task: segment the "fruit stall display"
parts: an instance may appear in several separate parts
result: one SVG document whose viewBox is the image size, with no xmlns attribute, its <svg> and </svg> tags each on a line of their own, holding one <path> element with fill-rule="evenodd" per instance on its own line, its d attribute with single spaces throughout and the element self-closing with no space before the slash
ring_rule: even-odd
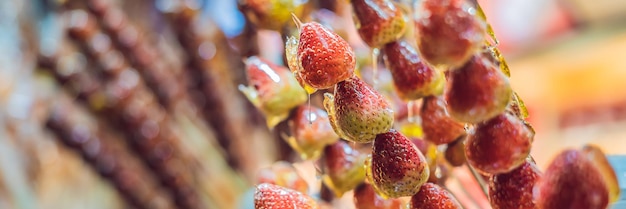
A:
<svg viewBox="0 0 626 209">
<path fill-rule="evenodd" d="M 111 0 L 39 1 L 30 5 L 17 0 L 0 3 L 3 55 L 0 64 L 0 201 L 0 208 L 331 208 L 395 209 L 406 208 L 568 208 L 603 209 L 619 202 L 624 182 L 618 181 L 623 169 L 613 158 L 626 152 L 623 135 L 625 97 L 614 90 L 623 87 L 623 71 L 609 69 L 625 66 L 618 52 L 626 47 L 621 30 L 584 36 L 605 45 L 580 44 L 591 52 L 570 52 L 566 46 L 550 45 L 560 50 L 516 55 L 512 62 L 505 54 L 524 48 L 518 39 L 496 38 L 503 24 L 491 16 L 494 3 L 465 0 L 396 1 L 392 0 L 311 1 L 243 0 L 233 2 L 243 21 L 241 34 L 231 36 L 222 25 L 232 19 L 206 14 L 207 9 L 228 1 L 152 0 L 126 2 Z M 560 9 L 537 36 L 569 33 L 583 22 Z M 589 137 L 589 130 L 606 130 L 612 126 L 617 127 L 603 139 Z M 573 57 L 573 64 L 551 64 L 564 54 Z M 541 66 L 554 69 L 547 73 L 535 70 Z"/>
</svg>

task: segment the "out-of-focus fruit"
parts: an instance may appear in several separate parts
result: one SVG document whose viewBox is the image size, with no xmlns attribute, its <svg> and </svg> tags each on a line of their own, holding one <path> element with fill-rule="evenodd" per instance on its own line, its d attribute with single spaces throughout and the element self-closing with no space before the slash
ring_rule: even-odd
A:
<svg viewBox="0 0 626 209">
<path fill-rule="evenodd" d="M 418 193 L 411 198 L 410 209 L 461 209 L 462 207 L 458 201 L 454 197 L 451 193 L 437 185 L 432 183 L 426 183 L 422 185 Z"/>
<path fill-rule="evenodd" d="M 402 209 L 403 207 L 402 201 L 398 199 L 385 199 L 378 195 L 370 184 L 364 183 L 357 187 L 354 191 L 354 201 L 356 208 L 361 209 Z"/>
<path fill-rule="evenodd" d="M 256 185 L 254 197 L 254 201 L 255 209 L 317 209 L 318 206 L 314 199 L 306 195 L 294 190 L 272 184 L 266 183 Z"/>
<path fill-rule="evenodd" d="M 461 122 L 476 123 L 489 119 L 503 112 L 511 99 L 512 94 L 512 90 L 507 77 L 495 66 L 487 59 L 480 56 L 474 56 L 465 65 L 460 68 L 450 72 L 448 81 L 445 92 L 445 99 L 447 103 L 447 109 L 451 116 Z"/>
<path fill-rule="evenodd" d="M 543 175 L 537 183 L 535 187 L 534 196 L 538 208 L 545 209 L 561 209 L 565 208 L 572 209 L 603 209 L 607 208 L 609 200 L 609 191 L 601 173 L 593 163 L 588 158 L 586 153 L 578 150 L 569 149 L 565 150 L 558 154 L 550 164 Z"/>
<path fill-rule="evenodd" d="M 405 41 L 395 41 L 385 45 L 383 49 L 385 61 L 392 75 L 396 92 L 398 93 L 399 97 L 405 100 L 416 100 L 429 95 L 439 95 L 443 92 L 444 80 L 443 72 L 432 68 L 427 64 L 422 61 L 418 55 L 416 50 Z"/>
<path fill-rule="evenodd" d="M 330 30 L 320 24 L 315 22 L 305 23 L 301 23 L 294 17 L 300 31 L 300 36 L 299 40 L 292 37 L 288 38 L 286 45 L 286 54 L 290 69 L 294 74 L 302 86 L 306 88 L 310 94 L 317 89 L 325 89 L 333 87 L 336 84 L 354 76 L 354 71 L 356 63 L 355 55 L 353 50 L 345 40 Z"/>
<path fill-rule="evenodd" d="M 365 169 L 364 164 L 367 156 L 358 152 L 359 151 L 353 149 L 345 142 L 340 140 L 333 144 L 326 147 L 324 150 L 322 161 L 323 172 L 324 174 L 322 178 L 323 182 L 327 185 L 329 189 L 333 191 L 337 197 L 341 197 L 346 192 L 353 189 L 365 180 Z"/>
<path fill-rule="evenodd" d="M 616 174 L 614 170 L 610 164 L 603 151 L 598 147 L 594 145 L 589 144 L 584 146 L 582 150 L 587 156 L 587 157 L 598 169 L 602 175 L 602 179 L 606 182 L 610 197 L 608 202 L 614 202 L 618 200 L 620 195 L 620 190 Z"/>
<path fill-rule="evenodd" d="M 336 142 L 339 138 L 332 128 L 330 122 L 328 114 L 323 110 L 319 108 L 307 105 L 301 105 L 294 112 L 288 123 L 290 127 L 292 135 L 291 137 L 287 137 L 286 140 L 291 147 L 298 152 L 303 159 L 313 159 L 318 158 L 325 146 Z"/>
<path fill-rule="evenodd" d="M 352 0 L 351 2 L 354 13 L 358 20 L 357 28 L 359 34 L 366 44 L 367 44 L 371 47 L 376 48 L 380 47 L 385 44 L 397 40 L 402 34 L 406 26 L 406 21 L 401 10 L 395 6 L 393 2 L 389 0 Z"/>
<path fill-rule="evenodd" d="M 449 143 L 461 136 L 465 134 L 464 125 L 449 116 L 446 107 L 446 103 L 443 97 L 430 96 L 425 98 L 424 97 L 422 108 L 420 114 L 422 118 L 422 125 L 424 133 L 424 139 L 438 145 Z"/>
<path fill-rule="evenodd" d="M 240 1 L 242 10 L 248 19 L 258 27 L 265 29 L 274 30 L 278 31 L 288 24 L 292 17 L 292 13 L 301 17 L 304 13 L 304 8 L 307 1 L 293 0 L 244 0 Z"/>
<path fill-rule="evenodd" d="M 363 81 L 355 77 L 338 83 L 335 88 L 334 96 L 328 93 L 325 94 L 324 105 L 330 117 L 331 123 L 336 133 L 341 137 L 350 141 L 364 143 L 371 142 L 378 134 L 387 132 L 392 126 L 394 119 L 394 114 L 390 105 L 383 96 Z"/>
<path fill-rule="evenodd" d="M 372 183 L 376 188 L 381 196 L 395 198 L 405 196 L 411 196 L 417 192 L 422 184 L 426 182 L 429 176 L 430 172 L 428 165 L 424 156 L 410 140 L 400 133 L 392 129 L 389 132 L 377 135 L 373 147 L 371 162 L 371 167 Z"/>
<path fill-rule="evenodd" d="M 298 191 L 304 194 L 308 194 L 308 185 L 305 179 L 301 177 L 293 166 L 287 162 L 281 161 L 275 163 L 271 166 L 260 170 L 257 175 L 257 184 L 266 183 L 275 184 L 275 185 L 284 187 Z"/>
<path fill-rule="evenodd" d="M 421 55 L 427 62 L 435 66 L 444 66 L 454 68 L 461 66 L 476 52 L 484 45 L 484 24 L 469 12 L 470 6 L 466 0 L 423 0 L 419 11 L 417 12 L 419 15 L 415 21 L 417 36 L 418 47 Z"/>
<path fill-rule="evenodd" d="M 508 173 L 498 174 L 491 176 L 489 183 L 489 200 L 493 209 L 535 209 L 536 207 L 533 198 L 533 189 L 536 182 L 537 182 L 541 175 L 539 170 L 535 164 L 527 160 L 519 167 Z"/>
<path fill-rule="evenodd" d="M 446 161 L 450 163 L 451 165 L 456 167 L 461 166 L 466 163 L 465 148 L 465 136 L 461 136 L 456 140 L 448 144 L 444 154 Z"/>
<path fill-rule="evenodd" d="M 468 135 L 465 147 L 465 153 L 469 164 L 478 171 L 485 174 L 498 174 L 508 172 L 516 168 L 523 163 L 530 153 L 531 142 L 534 135 L 522 121 L 517 117 L 509 113 L 504 113 L 484 122 L 477 124 L 474 130 Z"/>
<path fill-rule="evenodd" d="M 249 86 L 240 85 L 239 90 L 243 92 L 250 101 L 266 115 L 268 127 L 273 127 L 279 122 L 287 118 L 291 110 L 307 101 L 307 94 L 285 67 L 279 66 L 256 56 L 252 56 L 245 60 Z"/>
</svg>

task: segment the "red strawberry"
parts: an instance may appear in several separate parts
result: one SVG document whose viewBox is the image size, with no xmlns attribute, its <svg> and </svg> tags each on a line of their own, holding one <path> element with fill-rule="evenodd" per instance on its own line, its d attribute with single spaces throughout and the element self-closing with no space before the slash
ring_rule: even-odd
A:
<svg viewBox="0 0 626 209">
<path fill-rule="evenodd" d="M 476 52 L 480 49 L 484 41 L 484 24 L 469 12 L 469 6 L 466 0 L 423 0 L 421 4 L 421 10 L 417 13 L 421 15 L 415 21 L 416 25 L 418 46 L 420 53 L 427 62 L 435 66 L 446 66 L 455 68 L 462 65 Z"/>
<path fill-rule="evenodd" d="M 330 116 L 331 124 L 339 136 L 349 141 L 365 143 L 370 142 L 375 138 L 377 134 L 387 132 L 392 126 L 394 115 L 390 105 L 381 94 L 376 91 L 370 86 L 358 78 L 356 77 L 338 83 L 335 88 L 334 96 L 327 93 L 325 95 L 324 105 Z"/>
<path fill-rule="evenodd" d="M 403 207 L 402 201 L 398 199 L 385 199 L 378 195 L 370 184 L 364 183 L 357 187 L 354 191 L 354 201 L 356 208 L 361 209 L 402 209 Z"/>
<path fill-rule="evenodd" d="M 353 189 L 365 180 L 365 171 L 364 164 L 367 156 L 358 152 L 359 151 L 353 149 L 344 141 L 341 140 L 324 148 L 324 153 L 322 161 L 323 170 L 324 174 L 323 179 L 324 183 L 334 192 L 337 197 L 341 197 L 346 192 Z"/>
<path fill-rule="evenodd" d="M 294 19 L 300 30 L 300 37 L 299 41 L 294 38 L 289 38 L 286 44 L 286 53 L 290 68 L 301 83 L 306 89 L 307 85 L 313 89 L 325 89 L 330 88 L 339 82 L 354 76 L 354 72 L 356 61 L 354 52 L 347 42 L 335 33 L 316 22 L 306 23 L 302 24 L 294 16 Z M 297 49 L 294 48 L 297 44 Z"/>
<path fill-rule="evenodd" d="M 540 172 L 536 165 L 530 161 L 526 161 L 524 164 L 508 173 L 494 175 L 490 178 L 489 189 L 489 200 L 493 209 L 511 209 L 515 208 L 520 209 L 535 209 L 536 207 L 533 198 L 533 187 L 540 177 Z"/>
<path fill-rule="evenodd" d="M 325 146 L 336 142 L 339 138 L 330 125 L 329 117 L 325 110 L 315 107 L 306 105 L 302 105 L 296 109 L 293 115 L 288 122 L 293 136 L 286 139 L 289 145 L 300 154 L 303 159 L 313 159 L 318 157 Z"/>
<path fill-rule="evenodd" d="M 493 174 L 506 173 L 516 168 L 523 163 L 529 154 L 531 146 L 532 139 L 534 135 L 528 128 L 521 119 L 509 113 L 504 113 L 487 121 L 477 124 L 474 130 L 469 134 L 466 142 L 465 153 L 469 164 L 478 171 L 484 173 Z"/>
<path fill-rule="evenodd" d="M 371 47 L 375 48 L 380 47 L 385 44 L 397 40 L 402 34 L 406 26 L 406 22 L 404 16 L 399 8 L 395 6 L 393 2 L 388 0 L 353 0 L 351 2 L 354 13 L 358 20 L 359 24 L 357 24 L 358 32 L 362 39 Z"/>
<path fill-rule="evenodd" d="M 418 192 L 420 186 L 428 180 L 430 172 L 427 161 L 423 155 L 418 149 L 415 144 L 403 135 L 392 128 L 389 132 L 377 135 L 373 147 L 371 162 L 371 175 L 372 182 L 378 190 L 380 195 L 393 198 L 405 196 L 411 196 Z"/>
<path fill-rule="evenodd" d="M 486 58 L 479 56 L 474 56 L 467 64 L 460 68 L 450 72 L 448 83 L 445 92 L 445 97 L 450 115 L 459 121 L 470 123 L 477 123 L 494 117 L 504 111 L 512 97 L 512 90 L 507 77 L 503 74 L 499 68 Z"/>
<path fill-rule="evenodd" d="M 314 209 L 318 208 L 317 203 L 310 197 L 297 191 L 283 187 L 272 184 L 266 183 L 257 185 L 255 189 L 254 200 L 255 209 Z"/>
<path fill-rule="evenodd" d="M 424 135 L 424 139 L 438 145 L 449 143 L 453 141 L 464 134 L 465 134 L 464 124 L 461 123 L 450 117 L 447 110 L 445 101 L 442 97 L 430 96 L 425 98 L 424 97 L 422 109 L 420 113 L 422 120 L 422 124 Z"/>
<path fill-rule="evenodd" d="M 279 122 L 285 119 L 291 110 L 299 105 L 307 101 L 307 95 L 303 88 L 299 86 L 297 82 L 288 70 L 284 67 L 276 65 L 264 59 L 254 56 L 245 60 L 249 86 L 240 85 L 239 88 L 248 98 L 252 103 L 264 113 L 268 120 L 268 125 L 272 127 Z"/>
<path fill-rule="evenodd" d="M 300 176 L 296 170 L 292 165 L 284 161 L 280 161 L 275 163 L 270 167 L 262 169 L 258 172 L 257 177 L 257 183 L 268 183 L 273 184 L 295 190 L 300 192 L 304 194 L 308 194 L 308 185 L 305 179 Z"/>
<path fill-rule="evenodd" d="M 462 209 L 461 205 L 451 193 L 437 185 L 432 183 L 426 183 L 422 185 L 418 193 L 411 198 L 410 209 Z"/>
<path fill-rule="evenodd" d="M 442 72 L 432 68 L 421 60 L 414 48 L 404 41 L 395 41 L 385 45 L 383 51 L 385 55 L 384 57 L 393 79 L 395 88 L 401 99 L 408 100 L 416 100 L 429 95 L 439 95 L 443 92 L 444 77 Z"/>
<path fill-rule="evenodd" d="M 558 154 L 550 164 L 543 175 L 537 183 L 534 195 L 538 208 L 545 209 L 561 209 L 565 208 L 572 209 L 603 209 L 607 208 L 609 200 L 609 195 L 608 190 L 602 175 L 593 163 L 589 160 L 584 152 L 576 150 L 566 150 Z"/>
</svg>

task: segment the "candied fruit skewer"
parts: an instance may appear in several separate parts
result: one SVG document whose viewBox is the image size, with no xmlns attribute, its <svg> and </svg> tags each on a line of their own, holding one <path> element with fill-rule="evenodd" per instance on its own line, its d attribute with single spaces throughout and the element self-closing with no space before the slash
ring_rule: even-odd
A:
<svg viewBox="0 0 626 209">
<path fill-rule="evenodd" d="M 80 66 L 74 66 L 71 70 L 65 69 L 57 64 L 59 60 L 52 60 L 50 64 L 50 70 L 58 82 L 63 85 L 69 93 L 77 96 L 78 100 L 86 106 L 99 117 L 104 118 L 112 127 L 122 130 L 133 149 L 157 176 L 161 183 L 172 195 L 177 206 L 181 208 L 203 208 L 191 183 L 191 171 L 182 168 L 193 168 L 186 165 L 187 161 L 182 155 L 180 148 L 176 142 L 180 141 L 170 128 L 168 120 L 165 115 L 165 111 L 161 109 L 152 94 L 141 87 L 139 82 L 127 86 L 129 77 L 133 75 L 127 71 L 120 73 L 120 76 L 108 78 L 105 82 L 96 78 Z M 165 156 L 163 151 L 167 151 Z"/>
<path fill-rule="evenodd" d="M 120 138 L 111 134 L 107 134 L 104 124 L 93 124 L 93 121 L 86 121 L 87 114 L 68 101 L 63 100 L 55 102 L 46 123 L 46 127 L 54 133 L 67 147 L 80 153 L 85 161 L 89 163 L 95 171 L 112 183 L 121 195 L 132 206 L 140 209 L 145 208 L 163 208 L 161 209 L 173 208 L 173 202 L 156 181 L 152 177 L 147 168 L 140 164 L 130 152 L 121 146 L 114 146 L 113 143 L 117 143 L 124 142 Z"/>
<path fill-rule="evenodd" d="M 88 3 L 89 12 L 93 15 L 88 16 L 89 19 L 96 19 L 103 30 L 111 39 L 124 55 L 130 63 L 130 65 L 140 73 L 148 86 L 155 94 L 161 104 L 169 110 L 173 108 L 182 101 L 188 100 L 182 76 L 180 70 L 165 61 L 159 55 L 160 50 L 151 45 L 146 37 L 146 34 L 133 24 L 124 13 L 109 0 L 90 0 Z"/>
<path fill-rule="evenodd" d="M 250 130 L 258 130 L 255 124 L 248 120 L 248 117 L 241 117 L 237 114 L 227 114 L 234 112 L 240 112 L 244 109 L 249 110 L 256 108 L 251 104 L 245 101 L 245 97 L 238 92 L 237 85 L 245 81 L 245 72 L 231 69 L 244 69 L 244 64 L 239 56 L 231 48 L 228 41 L 222 31 L 214 29 L 219 27 L 212 20 L 199 19 L 197 9 L 186 1 L 178 1 L 181 6 L 170 10 L 160 10 L 161 14 L 167 18 L 174 31 L 179 42 L 188 58 L 186 62 L 186 72 L 191 81 L 190 95 L 200 110 L 203 116 L 215 133 L 218 143 L 225 150 L 227 163 L 236 170 L 240 170 L 248 176 L 253 176 L 258 165 L 258 157 L 249 145 Z M 206 45 L 214 45 L 217 50 L 215 55 L 211 60 L 200 55 L 197 50 Z M 268 132 L 255 131 L 256 137 L 262 137 L 271 134 Z M 250 115 L 257 114 L 253 111 L 245 111 Z M 266 143 L 275 143 L 270 141 Z"/>
</svg>

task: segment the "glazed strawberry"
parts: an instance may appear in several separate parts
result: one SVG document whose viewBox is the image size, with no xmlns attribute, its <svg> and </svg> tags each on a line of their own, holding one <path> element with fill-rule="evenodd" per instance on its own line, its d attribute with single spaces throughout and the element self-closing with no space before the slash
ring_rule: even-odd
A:
<svg viewBox="0 0 626 209">
<path fill-rule="evenodd" d="M 272 127 L 279 122 L 288 117 L 290 110 L 307 101 L 307 95 L 303 88 L 300 86 L 288 70 L 284 67 L 276 65 L 264 59 L 254 56 L 245 60 L 249 86 L 240 85 L 239 88 L 255 106 L 261 110 L 265 115 L 268 121 L 268 126 Z"/>
<path fill-rule="evenodd" d="M 255 189 L 254 200 L 255 209 L 315 209 L 319 208 L 316 202 L 310 197 L 297 191 L 283 187 L 272 184 L 266 183 L 258 184 Z"/>
<path fill-rule="evenodd" d="M 370 184 L 364 183 L 357 187 L 354 191 L 354 201 L 356 208 L 361 209 L 402 209 L 403 207 L 402 201 L 398 199 L 385 199 L 378 195 Z"/>
<path fill-rule="evenodd" d="M 411 198 L 410 209 L 462 209 L 461 205 L 451 193 L 437 185 L 432 183 L 426 183 L 422 185 L 418 193 Z"/>
<path fill-rule="evenodd" d="M 344 141 L 340 140 L 333 144 L 328 146 L 324 150 L 324 154 L 322 160 L 322 167 L 324 175 L 322 179 L 325 184 L 334 192 L 337 197 L 341 197 L 346 192 L 353 189 L 365 180 L 365 171 L 364 164 L 367 156 L 358 152 L 359 151 L 353 149 Z"/>
<path fill-rule="evenodd" d="M 370 86 L 358 78 L 356 77 L 338 83 L 335 88 L 334 96 L 328 93 L 325 94 L 324 105 L 330 116 L 331 124 L 338 135 L 347 140 L 355 142 L 365 143 L 370 142 L 375 138 L 377 134 L 387 132 L 392 126 L 394 115 L 390 105 L 381 94 L 376 91 Z"/>
<path fill-rule="evenodd" d="M 373 147 L 371 162 L 371 175 L 372 183 L 378 189 L 380 196 L 395 198 L 405 196 L 411 196 L 418 192 L 421 185 L 425 183 L 428 179 L 430 172 L 428 165 L 424 156 L 410 140 L 400 133 L 392 129 L 389 132 L 377 135 Z"/>
<path fill-rule="evenodd" d="M 324 147 L 337 141 L 339 138 L 332 128 L 330 122 L 328 114 L 323 110 L 319 108 L 307 105 L 302 105 L 298 107 L 290 118 L 288 123 L 293 136 L 286 138 L 289 145 L 300 154 L 303 159 L 315 159 L 320 155 Z"/>
<path fill-rule="evenodd" d="M 487 121 L 477 124 L 474 130 L 468 136 L 465 146 L 465 153 L 469 164 L 478 171 L 487 174 L 498 174 L 508 172 L 516 168 L 524 162 L 530 152 L 531 142 L 534 135 L 528 128 L 521 119 L 509 113 L 504 113 Z"/>
<path fill-rule="evenodd" d="M 431 96 L 424 98 L 422 108 L 420 112 L 422 120 L 422 124 L 424 135 L 424 139 L 438 145 L 449 143 L 461 136 L 465 134 L 464 124 L 461 123 L 452 118 L 448 113 L 445 100 L 439 96 Z"/>
<path fill-rule="evenodd" d="M 582 150 L 586 154 L 588 159 L 596 166 L 602 175 L 602 179 L 604 179 L 608 189 L 609 189 L 609 193 L 610 197 L 609 202 L 614 202 L 618 200 L 620 196 L 620 190 L 616 174 L 614 170 L 605 155 L 603 151 L 598 147 L 594 145 L 585 145 Z"/>
<path fill-rule="evenodd" d="M 533 198 L 533 190 L 534 186 L 540 177 L 540 172 L 536 165 L 532 162 L 526 161 L 519 167 L 508 173 L 494 175 L 490 178 L 489 185 L 489 200 L 493 209 L 535 209 L 536 207 Z"/>
<path fill-rule="evenodd" d="M 401 36 L 404 31 L 406 25 L 406 21 L 400 8 L 396 7 L 392 1 L 388 0 L 353 0 L 351 2 L 354 13 L 358 20 L 357 28 L 359 34 L 366 44 L 373 48 L 381 47 L 385 44 L 396 40 Z"/>
<path fill-rule="evenodd" d="M 447 103 L 447 109 L 451 116 L 460 122 L 477 123 L 491 118 L 503 112 L 507 106 L 512 97 L 512 90 L 507 77 L 500 71 L 500 69 L 487 59 L 480 56 L 474 56 L 467 64 L 460 68 L 450 72 L 449 78 L 445 92 L 445 99 Z"/>
<path fill-rule="evenodd" d="M 415 21 L 417 34 L 418 46 L 421 56 L 429 63 L 435 66 L 445 66 L 453 68 L 461 66 L 476 52 L 483 46 L 484 24 L 468 11 L 470 7 L 466 0 L 425 0 L 421 2 L 421 10 L 417 13 L 421 15 Z"/>
<path fill-rule="evenodd" d="M 275 184 L 275 185 L 284 187 L 298 191 L 304 194 L 308 194 L 308 185 L 305 179 L 300 176 L 297 171 L 292 165 L 288 163 L 283 161 L 278 161 L 280 162 L 273 163 L 272 166 L 260 170 L 257 175 L 257 184 L 266 183 Z"/>
<path fill-rule="evenodd" d="M 560 209 L 564 208 L 573 209 L 603 209 L 607 208 L 609 200 L 609 196 L 607 187 L 600 172 L 593 163 L 589 160 L 583 151 L 569 149 L 571 150 L 565 150 L 558 154 L 549 165 L 543 175 L 537 183 L 534 195 L 538 208 L 545 209 Z"/>
<path fill-rule="evenodd" d="M 444 84 L 444 77 L 441 71 L 431 68 L 428 64 L 424 63 L 418 55 L 416 50 L 405 41 L 397 41 L 386 44 L 383 49 L 385 61 L 392 75 L 396 91 L 400 97 L 405 100 L 416 100 L 429 95 L 439 95 L 442 93 Z"/>
<path fill-rule="evenodd" d="M 342 81 L 354 76 L 354 71 L 356 63 L 355 55 L 353 50 L 346 41 L 335 33 L 316 22 L 306 23 L 300 23 L 294 15 L 294 20 L 299 27 L 300 33 L 300 39 L 288 38 L 286 45 L 286 54 L 290 69 L 305 88 L 310 87 L 312 90 L 317 89 L 327 89 Z"/>
</svg>

